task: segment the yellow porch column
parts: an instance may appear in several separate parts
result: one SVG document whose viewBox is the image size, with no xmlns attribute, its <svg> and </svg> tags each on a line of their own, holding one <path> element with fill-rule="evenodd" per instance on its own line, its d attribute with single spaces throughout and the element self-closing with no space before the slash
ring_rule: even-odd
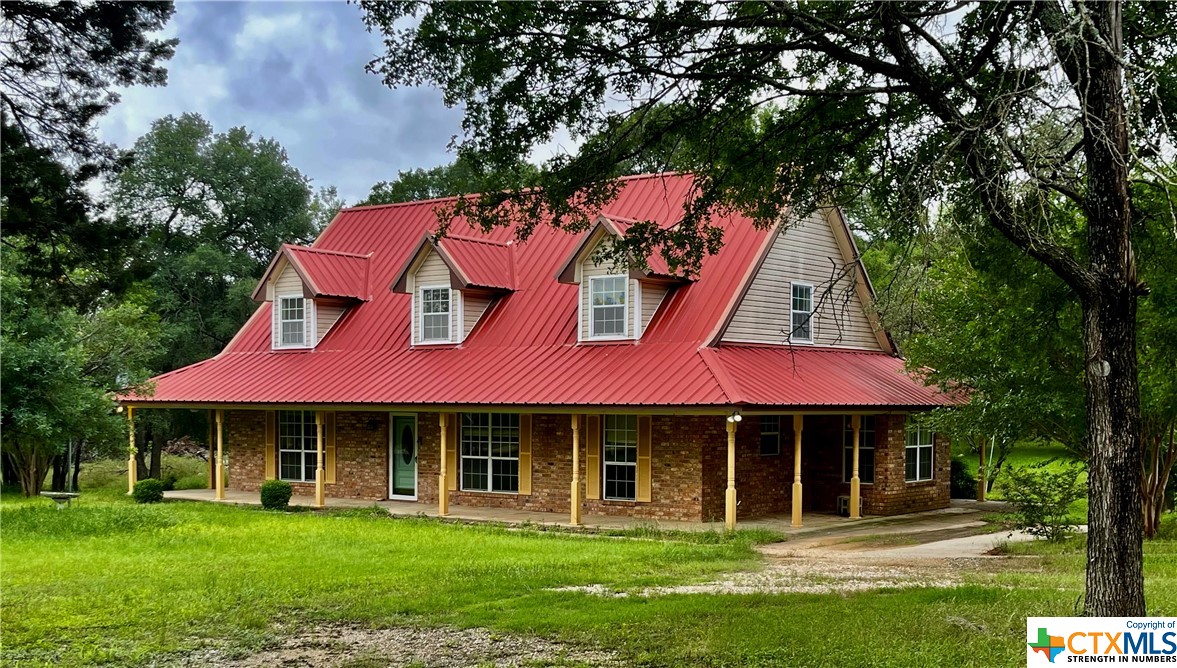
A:
<svg viewBox="0 0 1177 668">
<path fill-rule="evenodd" d="M 315 482 L 315 507 L 321 508 L 325 506 L 325 473 L 324 450 L 324 411 L 316 411 L 316 452 L 317 458 Z"/>
<path fill-rule="evenodd" d="M 861 415 L 852 415 L 851 420 L 853 435 L 852 471 L 850 494 L 850 506 L 849 515 L 851 519 L 858 519 L 861 517 L 860 508 L 860 486 L 859 463 Z"/>
<path fill-rule="evenodd" d="M 793 421 L 794 437 L 794 480 L 792 488 L 792 513 L 791 526 L 796 527 L 802 527 L 802 493 L 801 470 L 801 458 L 803 415 L 794 415 Z"/>
<path fill-rule="evenodd" d="M 445 413 L 439 413 L 440 439 L 440 464 L 438 484 L 438 516 L 447 516 L 449 504 L 448 499 L 447 464 L 447 444 L 448 424 L 449 414 Z"/>
<path fill-rule="evenodd" d="M 735 439 L 737 422 L 729 418 L 727 422 L 727 486 L 725 496 L 725 528 L 730 531 L 736 528 L 736 508 L 737 498 L 735 478 L 736 474 L 736 454 Z"/>
<path fill-rule="evenodd" d="M 216 455 L 215 478 L 215 500 L 224 500 L 224 463 L 223 440 L 223 426 L 224 412 L 222 409 L 218 409 L 215 416 L 216 428 Z"/>
<path fill-rule="evenodd" d="M 129 434 L 128 465 L 128 495 L 132 494 L 137 480 L 137 467 L 136 458 L 137 450 L 135 440 L 134 407 L 129 406 L 126 408 Z"/>
<path fill-rule="evenodd" d="M 572 441 L 572 478 L 570 496 L 570 525 L 581 525 L 581 506 L 579 466 L 579 422 L 580 416 L 574 413 L 571 417 Z"/>
</svg>

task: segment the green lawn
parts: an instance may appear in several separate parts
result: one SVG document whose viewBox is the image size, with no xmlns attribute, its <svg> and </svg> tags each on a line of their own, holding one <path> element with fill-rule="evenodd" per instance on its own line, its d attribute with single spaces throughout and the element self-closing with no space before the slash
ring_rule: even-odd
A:
<svg viewBox="0 0 1177 668">
<path fill-rule="evenodd" d="M 720 573 L 762 567 L 750 533 L 725 539 L 715 533 L 686 541 L 583 536 L 390 518 L 380 511 L 274 513 L 255 509 L 177 502 L 138 507 L 114 491 L 87 494 L 69 510 L 57 512 L 47 500 L 4 496 L 0 512 L 3 606 L 0 610 L 0 663 L 7 665 L 144 665 L 212 643 L 249 652 L 273 637 L 276 623 L 344 621 L 372 625 L 450 625 L 557 638 L 617 649 L 629 664 L 655 666 L 949 665 L 960 666 L 1024 665 L 1025 616 L 1070 614 L 1081 591 L 1084 559 L 1079 547 L 1019 546 L 1010 549 L 1044 551 L 1045 557 L 1015 560 L 1019 569 L 969 575 L 965 586 L 848 594 L 708 595 L 608 598 L 550 589 L 570 585 L 601 584 L 622 590 L 711 579 Z M 1177 615 L 1177 527 L 1169 525 L 1170 539 L 1149 544 L 1147 560 L 1150 613 Z"/>
</svg>

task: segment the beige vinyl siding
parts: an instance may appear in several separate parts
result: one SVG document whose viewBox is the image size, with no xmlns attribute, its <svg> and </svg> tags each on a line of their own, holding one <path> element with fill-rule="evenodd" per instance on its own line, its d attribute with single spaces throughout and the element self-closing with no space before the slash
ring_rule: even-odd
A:
<svg viewBox="0 0 1177 668">
<path fill-rule="evenodd" d="M 466 338 L 490 305 L 492 298 L 484 296 L 463 295 L 462 302 L 463 315 L 462 316 L 462 326 L 461 341 Z"/>
<path fill-rule="evenodd" d="M 304 289 L 301 279 L 295 270 L 291 267 L 289 263 L 286 263 L 285 267 L 279 275 L 275 283 L 274 297 L 283 296 L 303 295 Z"/>
<path fill-rule="evenodd" d="M 316 324 L 316 345 L 321 341 L 331 328 L 342 316 L 345 310 L 344 306 L 323 306 L 316 304 L 315 308 Z"/>
<path fill-rule="evenodd" d="M 421 287 L 449 287 L 451 283 L 449 269 L 441 258 L 432 249 L 413 276 L 410 282 L 413 297 L 412 338 L 414 343 L 420 343 L 420 335 Z M 457 341 L 460 303 L 460 291 L 451 289 L 450 296 L 450 342 Z"/>
<path fill-rule="evenodd" d="M 615 270 L 609 260 L 603 260 L 600 266 L 594 265 L 592 258 L 596 250 L 595 248 L 582 263 L 581 267 L 580 300 L 580 340 L 590 340 L 590 324 L 591 319 L 590 298 L 590 278 L 628 273 L 626 269 L 620 267 Z M 637 299 L 638 281 L 629 278 L 627 294 L 627 323 L 628 335 L 632 338 L 634 334 L 633 320 L 634 308 Z"/>
<path fill-rule="evenodd" d="M 880 345 L 856 289 L 854 272 L 848 272 L 830 224 L 821 210 L 804 220 L 791 225 L 779 235 L 733 317 L 723 337 L 724 341 L 742 341 L 786 344 L 791 321 L 791 282 L 796 281 L 812 284 L 816 311 L 813 321 L 813 345 L 880 350 Z"/>
<path fill-rule="evenodd" d="M 641 288 L 641 332 L 645 332 L 653 316 L 665 298 L 668 291 L 668 287 L 648 285 L 643 285 Z"/>
</svg>

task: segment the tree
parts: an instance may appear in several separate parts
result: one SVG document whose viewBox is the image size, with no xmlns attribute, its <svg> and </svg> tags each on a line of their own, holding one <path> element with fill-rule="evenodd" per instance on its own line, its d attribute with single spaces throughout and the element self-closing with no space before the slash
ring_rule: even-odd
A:
<svg viewBox="0 0 1177 668">
<path fill-rule="evenodd" d="M 453 163 L 428 169 L 418 168 L 406 171 L 399 171 L 396 180 L 376 182 L 365 200 L 358 205 L 388 204 L 462 195 L 497 190 L 523 188 L 533 184 L 538 170 L 527 161 L 519 160 L 492 175 L 485 173 L 474 159 L 460 155 Z"/>
<path fill-rule="evenodd" d="M 460 213 L 485 226 L 521 220 L 520 235 L 545 218 L 566 229 L 585 229 L 594 211 L 617 194 L 614 168 L 665 136 L 691 137 L 710 147 L 696 174 L 696 195 L 673 228 L 636 224 L 614 251 L 620 258 L 635 249 L 662 246 L 669 262 L 695 271 L 702 257 L 722 245 L 722 230 L 709 222 L 712 213 L 733 208 L 766 225 L 826 202 L 843 203 L 866 195 L 897 224 L 923 219 L 929 203 L 944 196 L 976 208 L 990 225 L 1074 290 L 1082 306 L 1086 430 L 1091 458 L 1086 613 L 1126 617 L 1145 613 L 1141 535 L 1139 392 L 1136 355 L 1136 302 L 1145 289 L 1137 280 L 1132 248 L 1130 173 L 1152 174 L 1150 163 L 1170 141 L 1169 122 L 1177 112 L 1155 88 L 1172 84 L 1177 67 L 1177 7 L 1167 3 L 1122 5 L 1118 2 L 878 3 L 613 2 L 575 5 L 361 1 L 367 26 L 383 33 L 387 50 L 368 66 L 389 85 L 439 85 L 449 103 L 463 105 L 465 137 L 459 149 L 479 155 L 484 164 L 504 166 L 563 131 L 587 137 L 665 102 L 674 102 L 677 118 L 635 144 L 590 142 L 546 162 L 535 188 L 457 201 L 444 215 Z M 1080 254 L 1067 249 L 1050 224 L 1056 194 L 1081 213 L 1085 222 Z"/>
<path fill-rule="evenodd" d="M 18 127 L 33 145 L 84 160 L 114 156 L 111 147 L 103 146 L 93 135 L 93 121 L 120 100 L 117 88 L 135 85 L 162 86 L 168 74 L 161 63 L 171 58 L 178 40 L 154 38 L 175 11 L 171 2 L 47 2 L 15 0 L 3 3 L 0 37 L 4 45 L 0 77 L 0 95 L 5 123 Z"/>
</svg>

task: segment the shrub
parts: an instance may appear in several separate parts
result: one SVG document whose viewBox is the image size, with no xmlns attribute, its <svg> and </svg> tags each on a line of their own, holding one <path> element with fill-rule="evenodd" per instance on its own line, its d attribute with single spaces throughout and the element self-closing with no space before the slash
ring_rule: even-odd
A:
<svg viewBox="0 0 1177 668">
<path fill-rule="evenodd" d="M 279 480 L 268 480 L 260 487 L 260 498 L 262 506 L 267 509 L 286 510 L 292 495 L 292 486 L 287 482 Z"/>
<path fill-rule="evenodd" d="M 162 478 L 163 487 L 164 491 L 171 491 L 177 489 L 175 487 L 178 476 L 174 473 L 169 472 L 163 475 Z"/>
<path fill-rule="evenodd" d="M 976 497 L 977 489 L 977 481 L 975 477 L 968 469 L 964 462 L 958 459 L 951 460 L 950 481 L 950 494 L 952 498 L 963 499 L 971 499 Z"/>
<path fill-rule="evenodd" d="M 138 481 L 135 485 L 133 492 L 133 497 L 137 503 L 155 503 L 162 502 L 164 498 L 163 494 L 165 487 L 164 482 L 158 479 L 149 478 Z"/>
<path fill-rule="evenodd" d="M 1069 512 L 1070 506 L 1086 494 L 1085 484 L 1081 479 L 1085 469 L 1081 463 L 1071 463 L 1052 471 L 1049 467 L 1055 460 L 1051 459 L 1024 467 L 1008 467 L 1000 483 L 1005 499 L 1014 505 L 1014 523 L 1016 527 L 1036 536 L 1043 537 L 1051 541 L 1061 541 L 1076 529 Z"/>
</svg>

